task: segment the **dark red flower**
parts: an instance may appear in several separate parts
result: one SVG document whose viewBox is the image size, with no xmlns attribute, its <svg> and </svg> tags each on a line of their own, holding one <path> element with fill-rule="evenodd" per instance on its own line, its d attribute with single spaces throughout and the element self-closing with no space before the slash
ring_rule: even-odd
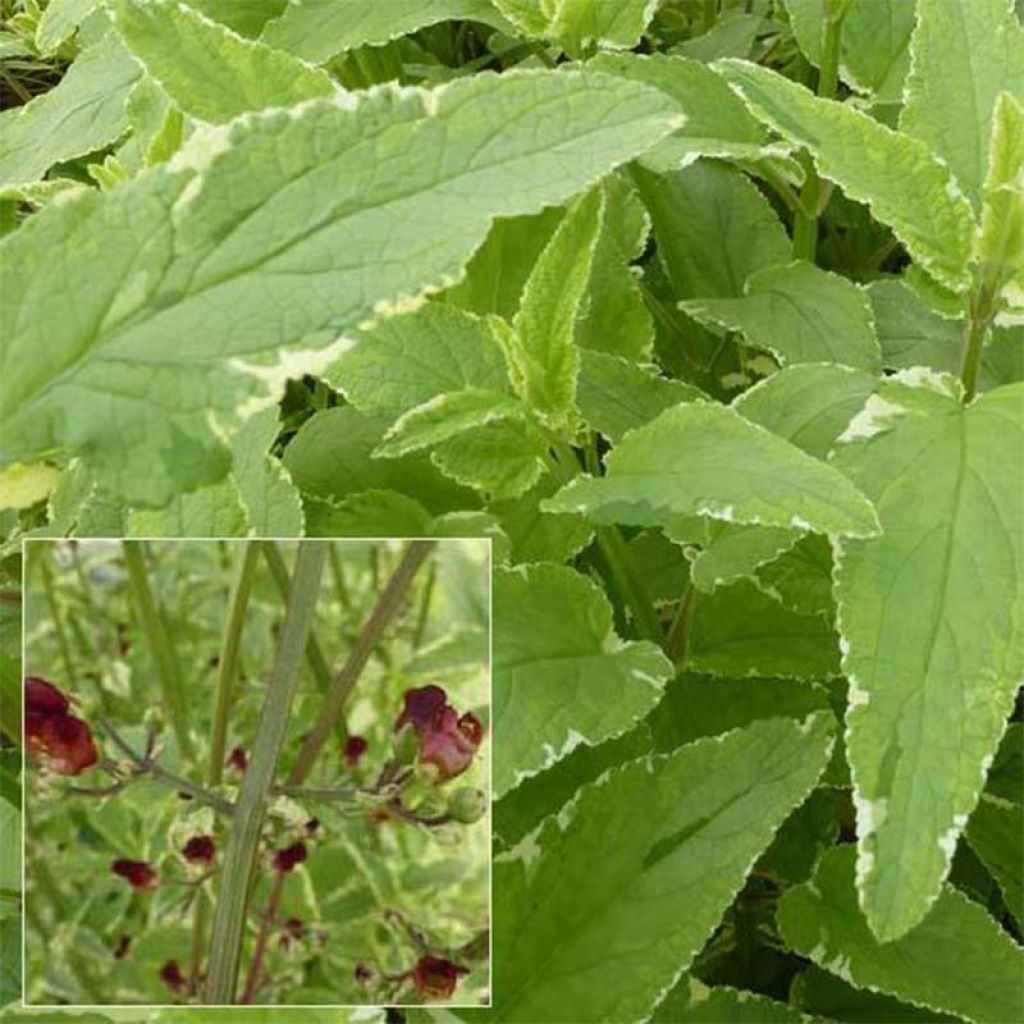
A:
<svg viewBox="0 0 1024 1024">
<path fill-rule="evenodd" d="M 449 999 L 453 994 L 460 976 L 468 974 L 468 970 L 446 959 L 430 955 L 424 955 L 418 962 L 412 972 L 412 980 L 419 991 L 426 999 Z"/>
<path fill-rule="evenodd" d="M 447 695 L 443 689 L 433 684 L 420 688 L 407 690 L 404 696 L 404 708 L 396 723 L 396 731 L 410 723 L 420 739 L 419 762 L 436 766 L 439 782 L 444 782 L 461 774 L 468 768 L 483 739 L 483 728 L 476 716 L 468 712 L 460 717 L 455 709 L 447 703 Z"/>
<path fill-rule="evenodd" d="M 247 754 L 244 748 L 240 746 L 236 746 L 231 752 L 226 763 L 240 773 L 244 773 L 247 768 Z"/>
<path fill-rule="evenodd" d="M 286 920 L 283 924 L 283 932 L 280 938 L 280 945 L 286 949 L 290 947 L 292 941 L 297 941 L 302 939 L 305 934 L 305 926 L 301 919 L 293 917 Z"/>
<path fill-rule="evenodd" d="M 116 874 L 126 879 L 134 889 L 141 891 L 156 889 L 158 883 L 156 871 L 146 862 L 132 860 L 123 858 L 114 861 L 111 866 L 111 870 Z"/>
<path fill-rule="evenodd" d="M 307 856 L 307 850 L 305 845 L 302 841 L 294 843 L 288 847 L 276 851 L 273 860 L 274 869 L 282 874 L 292 871 L 296 865 L 306 860 Z"/>
<path fill-rule="evenodd" d="M 368 743 L 364 737 L 357 735 L 352 735 L 348 737 L 344 746 L 342 756 L 345 763 L 349 768 L 355 768 L 368 747 Z"/>
<path fill-rule="evenodd" d="M 215 843 L 213 837 L 209 835 L 197 835 L 191 837 L 186 843 L 182 851 L 184 858 L 191 863 L 200 863 L 211 864 L 215 856 Z"/>
<path fill-rule="evenodd" d="M 360 963 L 356 966 L 354 974 L 356 982 L 363 986 L 369 984 L 373 977 L 373 972 L 371 968 L 365 964 Z"/>
<path fill-rule="evenodd" d="M 310 818 L 305 824 L 304 828 L 307 835 L 312 836 L 317 832 L 320 827 L 320 820 L 317 818 Z"/>
<path fill-rule="evenodd" d="M 36 714 L 46 716 L 61 716 L 68 713 L 70 705 L 69 699 L 57 688 L 42 678 L 29 676 L 24 679 L 25 690 L 24 695 L 25 710 L 26 714 Z"/>
<path fill-rule="evenodd" d="M 166 962 L 161 968 L 159 972 L 160 979 L 174 992 L 178 992 L 186 986 L 187 982 L 181 971 L 180 967 L 177 961 L 172 959 Z"/>
</svg>

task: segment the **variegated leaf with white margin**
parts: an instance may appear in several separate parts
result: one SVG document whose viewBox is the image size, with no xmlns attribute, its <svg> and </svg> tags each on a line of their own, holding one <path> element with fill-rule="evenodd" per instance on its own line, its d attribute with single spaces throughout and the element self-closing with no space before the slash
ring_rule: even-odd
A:
<svg viewBox="0 0 1024 1024">
<path fill-rule="evenodd" d="M 0 270 L 5 298 L 0 321 L 3 420 L 0 462 L 35 461 L 41 453 L 79 454 L 127 503 L 152 505 L 223 477 L 230 466 L 225 436 L 254 413 L 275 403 L 286 378 L 327 369 L 348 345 L 344 329 L 409 307 L 425 290 L 454 280 L 495 216 L 522 214 L 565 199 L 678 127 L 672 102 L 654 90 L 591 72 L 523 72 L 458 80 L 435 91 L 387 88 L 256 114 L 195 134 L 174 159 L 103 195 L 84 194 L 40 212 L 0 243 Z"/>
<path fill-rule="evenodd" d="M 567 567 L 539 564 L 494 571 L 494 721 L 497 738 L 493 785 L 496 799 L 524 779 L 552 765 L 581 744 L 595 745 L 628 730 L 657 703 L 673 666 L 655 645 L 647 641 L 624 642 L 614 634 L 611 605 L 596 583 Z"/>
<path fill-rule="evenodd" d="M 606 475 L 599 477 L 579 476 L 546 503 L 551 511 L 581 513 L 596 523 L 622 523 L 645 526 L 668 525 L 685 516 L 703 516 L 728 522 L 783 527 L 803 532 L 870 536 L 878 532 L 878 521 L 871 504 L 845 476 L 779 437 L 746 420 L 732 408 L 699 399 L 670 408 L 645 425 L 627 433 L 605 459 Z"/>
<path fill-rule="evenodd" d="M 577 57 L 592 47 L 630 49 L 638 43 L 660 0 L 491 0 L 497 9 L 525 34 L 544 38 L 560 44 L 570 56 Z"/>
<path fill-rule="evenodd" d="M 938 897 L 960 835 L 976 802 L 1024 673 L 1024 427 L 1024 384 L 996 388 L 964 407 L 958 381 L 926 370 L 909 370 L 883 384 L 843 433 L 831 461 L 875 501 L 883 533 L 873 538 L 840 538 L 836 544 L 835 592 L 843 651 L 842 668 L 850 683 L 846 738 L 858 823 L 857 885 L 861 904 L 873 933 L 883 942 L 899 938 L 918 925 Z"/>
<path fill-rule="evenodd" d="M 997 97 L 1002 92 L 1008 92 L 1024 102 L 1024 33 L 1011 0 L 916 0 L 917 23 L 910 45 L 912 59 L 899 126 L 902 131 L 921 140 L 948 165 L 961 189 L 971 199 L 976 215 L 980 212 Z"/>
<path fill-rule="evenodd" d="M 692 962 L 783 820 L 806 798 L 825 768 L 833 743 L 833 721 L 830 713 L 816 713 L 800 722 L 775 718 L 685 745 L 668 754 L 645 757 L 608 770 L 509 852 L 497 856 L 494 866 L 494 946 L 504 952 L 494 964 L 494 1020 L 514 1022 L 562 1021 L 569 1006 L 574 1022 L 645 1020 Z"/>
<path fill-rule="evenodd" d="M 723 60 L 715 65 L 761 119 L 795 145 L 807 146 L 821 174 L 839 184 L 849 197 L 868 204 L 877 219 L 889 225 L 915 261 L 945 286 L 958 291 L 966 289 L 970 282 L 968 268 L 975 225 L 971 205 L 948 168 L 921 139 L 891 129 L 847 103 L 819 98 L 803 87 L 766 68 L 743 61 Z"/>
</svg>

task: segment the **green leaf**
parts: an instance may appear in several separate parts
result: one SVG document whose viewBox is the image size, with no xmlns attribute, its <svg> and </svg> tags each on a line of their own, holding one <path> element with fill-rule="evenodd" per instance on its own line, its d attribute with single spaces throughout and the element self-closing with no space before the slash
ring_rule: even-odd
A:
<svg viewBox="0 0 1024 1024">
<path fill-rule="evenodd" d="M 501 22 L 493 5 L 486 0 L 431 0 L 430 4 L 417 0 L 387 0 L 386 4 L 376 0 L 290 0 L 282 13 L 266 24 L 260 39 L 270 46 L 287 51 L 309 61 L 320 63 L 346 50 L 365 45 L 379 45 L 427 26 L 451 19 L 468 19 L 493 24 Z"/>
<path fill-rule="evenodd" d="M 269 19 L 278 17 L 289 4 L 289 0 L 193 0 L 188 5 L 212 19 L 225 25 L 241 35 L 251 38 L 258 36 Z"/>
<path fill-rule="evenodd" d="M 246 535 L 248 523 L 237 485 L 230 477 L 216 484 L 176 495 L 162 508 L 133 510 L 128 517 L 128 532 L 136 536 L 169 537 L 236 537 Z"/>
<path fill-rule="evenodd" d="M 1004 91 L 998 97 L 992 130 L 987 173 L 984 184 L 981 229 L 976 240 L 975 255 L 984 276 L 1000 294 L 1008 307 L 1019 316 L 1024 310 L 1024 109 L 1019 101 Z"/>
<path fill-rule="evenodd" d="M 746 391 L 735 400 L 733 407 L 747 419 L 784 438 L 810 455 L 824 459 L 834 443 L 878 386 L 878 378 L 868 373 L 840 366 L 804 364 L 780 370 Z"/>
<path fill-rule="evenodd" d="M 1009 0 L 974 0 L 967 8 L 958 0 L 918 0 L 916 28 L 911 43 L 912 60 L 900 122 L 901 130 L 921 140 L 948 165 L 960 187 L 979 212 L 987 165 L 994 110 L 999 92 L 1008 91 L 1024 100 L 1024 32 Z"/>
<path fill-rule="evenodd" d="M 554 474 L 545 474 L 531 490 L 516 499 L 491 503 L 488 508 L 498 519 L 509 540 L 510 548 L 509 560 L 513 563 L 548 562 L 565 562 L 589 544 L 593 534 L 592 528 L 581 516 L 551 514 L 541 510 L 541 503 L 555 493 L 559 484 Z"/>
<path fill-rule="evenodd" d="M 568 568 L 548 564 L 496 570 L 494 577 L 494 723 L 499 741 L 496 748 L 493 785 L 496 799 L 524 779 L 551 766 L 580 744 L 596 745 L 628 730 L 659 700 L 664 683 L 673 671 L 670 663 L 652 642 L 622 642 L 613 632 L 611 604 L 592 581 Z"/>
<path fill-rule="evenodd" d="M 527 411 L 514 396 L 473 388 L 468 388 L 462 391 L 440 394 L 403 414 L 386 433 L 383 441 L 374 454 L 379 457 L 399 457 L 429 447 L 435 446 L 473 428 L 508 419 L 523 419 Z"/>
<path fill-rule="evenodd" d="M 855 785 L 859 836 L 858 887 L 871 930 L 883 941 L 899 938 L 922 919 L 940 892 L 958 837 L 976 803 L 1024 671 L 1024 655 L 1019 642 L 1024 505 L 1019 458 L 1024 432 L 1020 410 L 1024 387 L 1018 384 L 990 391 L 965 408 L 955 380 L 911 371 L 883 385 L 849 426 L 832 460 L 876 502 L 883 533 L 875 538 L 839 540 L 835 587 L 843 646 L 843 670 L 851 685 L 847 722 L 849 758 Z M 928 779 L 927 795 L 922 795 L 921 779 Z"/>
<path fill-rule="evenodd" d="M 505 952 L 495 961 L 495 1012 L 500 1021 L 561 1020 L 568 1005 L 575 1021 L 644 1019 L 698 951 L 741 885 L 755 856 L 767 846 L 777 826 L 808 794 L 825 765 L 832 742 L 831 716 L 822 714 L 798 723 L 776 719 L 690 744 L 668 755 L 643 758 L 607 772 L 511 852 L 495 860 L 495 947 Z"/>
<path fill-rule="evenodd" d="M 772 71 L 742 61 L 724 60 L 716 65 L 747 101 L 753 111 L 786 139 L 809 149 L 821 174 L 839 184 L 850 198 L 867 203 L 878 220 L 889 225 L 917 263 L 944 285 L 963 291 L 970 283 L 967 268 L 975 228 L 970 204 L 958 188 L 947 166 L 919 139 L 894 131 L 850 105 L 815 97 L 811 92 Z"/>
<path fill-rule="evenodd" d="M 0 888 L 7 890 L 21 890 L 22 879 L 21 850 L 22 845 L 21 810 L 5 800 L 0 800 Z"/>
<path fill-rule="evenodd" d="M 734 679 L 702 675 L 688 670 L 668 683 L 664 697 L 648 717 L 655 752 L 666 753 L 700 738 L 718 736 L 735 729 L 745 727 L 760 719 L 783 718 L 802 720 L 815 711 L 830 711 L 828 693 L 823 687 L 806 681 L 780 678 L 754 678 Z"/>
<path fill-rule="evenodd" d="M 607 474 L 601 478 L 577 477 L 547 504 L 551 511 L 578 512 L 599 523 L 620 522 L 637 525 L 663 525 L 681 517 L 697 515 L 727 521 L 833 534 L 871 535 L 877 531 L 877 520 L 869 501 L 842 475 L 789 443 L 750 422 L 730 408 L 706 401 L 695 401 L 670 408 L 648 424 L 627 434 L 605 460 Z"/>
<path fill-rule="evenodd" d="M 1024 882 L 1021 877 L 1024 866 L 1024 806 L 983 793 L 967 825 L 966 834 L 969 844 L 998 883 L 1010 911 L 1019 926 L 1024 925 Z"/>
<path fill-rule="evenodd" d="M 21 991 L 22 953 L 21 918 L 19 913 L 0 918 L 0 1001 L 4 1004 L 13 1003 L 19 999 Z M 1 1019 L 7 1019 L 6 1012 Z"/>
<path fill-rule="evenodd" d="M 598 352 L 582 351 L 577 399 L 582 416 L 590 427 L 616 442 L 627 432 L 652 420 L 665 409 L 703 396 L 699 389 L 680 381 L 656 375 L 653 367 L 649 369 L 615 356 Z"/>
<path fill-rule="evenodd" d="M 54 164 L 87 154 L 113 143 L 128 127 L 125 105 L 130 90 L 140 76 L 140 69 L 113 33 L 108 33 L 100 41 L 84 50 L 56 86 L 25 104 L 0 114 L 0 185 L 31 183 L 44 175 Z"/>
<path fill-rule="evenodd" d="M 444 393 L 473 388 L 494 392 L 509 391 L 506 364 L 491 323 L 451 305 L 428 302 L 415 311 L 382 319 L 368 330 L 355 332 L 355 342 L 323 376 L 328 383 L 341 390 L 352 404 L 363 412 L 395 417 Z"/>
<path fill-rule="evenodd" d="M 388 89 L 259 114 L 194 135 L 171 165 L 158 167 L 102 196 L 90 194 L 40 212 L 0 244 L 4 291 L 17 299 L 4 304 L 2 328 L 5 361 L 19 369 L 4 376 L 3 461 L 31 461 L 40 451 L 77 453 L 130 504 L 162 504 L 174 493 L 218 480 L 229 468 L 222 438 L 250 415 L 275 403 L 286 377 L 326 368 L 347 345 L 344 328 L 396 310 L 395 302 L 457 273 L 495 216 L 523 213 L 560 200 L 658 139 L 676 123 L 667 100 L 651 90 L 587 73 L 524 73 L 459 80 L 436 93 Z M 339 246 L 353 258 L 338 261 Z"/>
<path fill-rule="evenodd" d="M 329 96 L 337 89 L 327 72 L 310 67 L 298 59 L 241 36 L 176 0 L 116 0 L 112 6 L 115 26 L 128 48 L 172 99 L 186 114 L 211 123 L 225 122 L 246 111 L 289 105 L 306 99 Z"/>
<path fill-rule="evenodd" d="M 382 490 L 371 490 L 338 498 L 309 498 L 305 505 L 306 531 L 308 536 L 329 537 L 420 537 L 430 534 L 430 515 L 415 499 L 397 492 Z"/>
<path fill-rule="evenodd" d="M 642 34 L 656 7 L 652 0 L 561 0 L 555 4 L 547 0 L 493 0 L 495 7 L 525 35 L 541 37 L 559 43 L 570 56 L 577 57 L 593 47 L 607 47 L 619 49 L 630 49 L 639 43 Z"/>
<path fill-rule="evenodd" d="M 256 414 L 244 423 L 232 440 L 232 475 L 247 517 L 250 534 L 268 537 L 301 536 L 303 532 L 303 518 L 301 501 L 298 492 L 280 461 L 268 453 L 280 430 L 276 407 Z"/>
<path fill-rule="evenodd" d="M 846 278 L 822 270 L 805 261 L 761 269 L 747 280 L 742 298 L 700 298 L 683 302 L 680 306 L 702 324 L 740 332 L 752 346 L 771 352 L 784 364 L 813 363 L 832 363 L 876 371 L 881 370 L 881 355 L 874 329 L 870 300 L 860 289 Z"/>
<path fill-rule="evenodd" d="M 870 93 L 881 103 L 900 103 L 905 78 L 910 65 L 909 45 L 915 22 L 915 4 L 904 0 L 848 0 L 841 30 L 839 72 L 843 80 L 859 91 Z M 811 63 L 820 67 L 823 31 L 827 0 L 785 0 L 794 34 L 801 49 Z"/>
<path fill-rule="evenodd" d="M 49 54 L 55 51 L 76 32 L 83 21 L 95 10 L 100 7 L 100 0 L 51 0 L 43 10 L 36 29 L 35 44 L 42 54 Z"/>
<path fill-rule="evenodd" d="M 766 155 L 784 155 L 788 147 L 772 142 L 767 131 L 719 75 L 697 60 L 663 54 L 603 53 L 590 60 L 587 66 L 624 78 L 656 87 L 675 100 L 686 119 L 684 126 L 644 155 L 641 163 L 654 172 L 666 172 L 690 166 L 699 156 L 754 160 Z"/>
<path fill-rule="evenodd" d="M 759 994 L 725 986 L 708 987 L 692 977 L 684 976 L 658 1005 L 649 1019 L 654 1024 L 686 1024 L 692 1022 L 703 1024 L 761 1024 L 799 1024 L 802 1018 L 797 1010 Z"/>
<path fill-rule="evenodd" d="M 941 1012 L 945 1011 L 982 1024 L 995 1024 L 1017 1018 L 1024 998 L 1024 960 L 1020 951 L 983 909 L 952 888 L 945 887 L 924 919 L 912 930 L 897 940 L 881 944 L 873 935 L 858 908 L 854 884 L 855 853 L 849 846 L 832 849 L 822 858 L 812 881 L 785 892 L 778 906 L 778 920 L 784 939 L 798 952 L 848 982 Z"/>
<path fill-rule="evenodd" d="M 601 189 L 593 189 L 571 207 L 540 255 L 526 283 L 511 329 L 498 333 L 508 361 L 510 376 L 515 390 L 549 428 L 570 436 L 577 418 L 575 395 L 580 356 L 576 340 L 576 324 L 581 315 L 594 258 L 605 196 Z"/>
<path fill-rule="evenodd" d="M 885 366 L 894 370 L 918 366 L 927 366 L 940 371 L 958 372 L 964 333 L 963 321 L 946 318 L 925 304 L 917 293 L 905 282 L 895 279 L 874 281 L 865 289 L 872 305 L 877 333 Z"/>
<path fill-rule="evenodd" d="M 742 578 L 754 578 L 758 567 L 773 560 L 793 546 L 800 538 L 801 534 L 782 528 L 752 526 L 748 527 L 727 523 L 713 523 L 708 526 L 708 541 L 692 559 L 690 578 L 699 591 L 711 592 L 718 586 L 730 583 Z"/>
<path fill-rule="evenodd" d="M 632 171 L 640 193 L 652 217 L 659 255 L 678 298 L 741 297 L 746 280 L 757 270 L 791 260 L 791 245 L 782 223 L 766 199 L 747 176 L 727 166 L 702 160 L 686 169 L 661 176 L 635 164 Z"/>
<path fill-rule="evenodd" d="M 749 580 L 742 580 L 732 585 L 719 588 L 695 601 L 689 630 L 686 664 L 694 670 L 732 678 L 755 676 L 821 679 L 839 674 L 839 650 L 836 636 L 828 620 L 820 615 L 804 615 L 787 608 Z"/>
<path fill-rule="evenodd" d="M 644 250 L 649 234 L 649 219 L 642 203 L 628 178 L 620 174 L 607 176 L 601 183 L 602 198 L 599 227 L 584 304 L 585 315 L 576 320 L 575 341 L 581 348 L 618 355 L 631 360 L 643 360 L 649 356 L 654 338 L 654 327 L 636 275 L 629 266 Z"/>
</svg>

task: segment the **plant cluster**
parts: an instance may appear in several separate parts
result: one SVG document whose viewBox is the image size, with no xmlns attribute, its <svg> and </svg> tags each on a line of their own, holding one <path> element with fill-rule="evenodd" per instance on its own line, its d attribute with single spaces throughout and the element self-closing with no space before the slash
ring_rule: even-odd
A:
<svg viewBox="0 0 1024 1024">
<path fill-rule="evenodd" d="M 12 594 L 22 539 L 46 536 L 487 536 L 494 555 L 494 978 L 490 1016 L 497 1021 L 1020 1020 L 1024 915 L 1021 680 L 1024 676 L 1024 33 L 1019 0 L 57 0 L 24 3 L 5 42 L 64 75 L 47 91 L 25 71 L 26 103 L 0 115 L 0 307 L 2 547 Z M 429 696 L 430 722 L 406 733 L 444 774 L 459 764 L 477 735 L 462 701 Z M 411 957 L 393 970 L 446 989 L 451 974 Z M 168 708 L 167 729 L 186 756 L 189 736 Z M 381 739 L 368 734 L 357 768 L 375 759 Z M 402 799 L 421 818 L 455 813 Z M 450 947 L 415 951 L 465 966 Z M 379 715 L 392 724 L 405 686 Z"/>
<path fill-rule="evenodd" d="M 388 545 L 333 546 L 340 590 L 310 606 L 303 643 L 286 655 L 289 632 L 300 618 L 300 556 L 282 593 L 261 596 L 274 566 L 286 556 L 262 544 L 234 545 L 219 556 L 214 542 L 184 543 L 142 552 L 146 576 L 132 577 L 130 550 L 107 543 L 70 550 L 36 545 L 29 568 L 45 585 L 29 629 L 28 661 L 48 673 L 72 671 L 76 691 L 36 675 L 24 679 L 25 738 L 28 758 L 29 999 L 35 1003 L 118 1002 L 364 1003 L 472 1000 L 486 982 L 487 910 L 486 796 L 480 784 L 485 730 L 480 710 L 456 710 L 448 689 L 434 682 L 403 686 L 425 672 L 447 679 L 462 693 L 480 693 L 478 678 L 486 655 L 485 628 L 463 620 L 450 602 L 448 582 L 416 588 L 413 560 L 429 559 L 428 579 L 461 565 L 458 586 L 485 587 L 479 542 L 450 542 L 436 554 L 412 544 L 400 559 Z M 312 673 L 310 655 L 326 664 L 339 645 L 347 667 L 369 624 L 376 632 L 371 646 L 381 666 L 341 673 L 344 715 L 328 720 L 330 742 L 314 753 L 314 776 L 299 766 L 337 687 Z M 308 686 L 278 708 L 274 697 L 287 656 L 295 674 L 304 661 Z M 239 980 L 220 998 L 210 990 L 233 943 Z M 146 682 L 170 658 L 180 693 Z M 269 718 L 291 722 L 276 750 L 266 742 Z M 166 625 L 167 650 L 145 632 L 149 612 Z M 176 700 L 193 706 L 181 736 L 172 728 Z M 218 934 L 220 921 L 237 902 L 239 931 Z M 238 845 L 250 837 L 251 872 L 239 866 Z M 266 776 L 248 821 L 252 777 Z M 218 616 L 222 626 L 216 655 L 207 654 Z M 270 643 L 252 642 L 253 631 L 270 630 Z M 349 639 L 360 605 L 365 622 Z M 391 564 L 390 579 L 373 584 Z M 191 621 L 199 591 L 199 622 Z M 272 655 L 269 677 L 260 662 Z M 222 586 L 234 563 L 234 583 Z M 453 635 L 463 647 L 450 653 Z"/>
</svg>

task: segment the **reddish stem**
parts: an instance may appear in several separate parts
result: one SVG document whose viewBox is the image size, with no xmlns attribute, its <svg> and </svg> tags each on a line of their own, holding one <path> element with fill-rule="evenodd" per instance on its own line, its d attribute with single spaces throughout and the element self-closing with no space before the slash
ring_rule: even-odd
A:
<svg viewBox="0 0 1024 1024">
<path fill-rule="evenodd" d="M 287 876 L 287 872 L 276 872 L 269 897 L 261 920 L 260 927 L 249 968 L 242 996 L 240 1000 L 240 1004 L 251 1004 L 260 984 L 263 962 L 272 926 L 277 915 L 283 891 L 284 883 Z"/>
</svg>

